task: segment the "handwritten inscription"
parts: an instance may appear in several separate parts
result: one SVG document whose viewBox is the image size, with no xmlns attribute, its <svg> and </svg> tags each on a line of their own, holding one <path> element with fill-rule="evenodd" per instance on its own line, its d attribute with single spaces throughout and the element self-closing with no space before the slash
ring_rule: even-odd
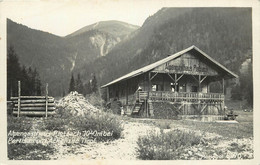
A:
<svg viewBox="0 0 260 165">
<path fill-rule="evenodd" d="M 41 132 L 35 131 L 37 132 L 19 132 L 12 130 L 10 130 L 8 134 L 8 138 L 7 142 L 8 144 L 27 143 L 33 143 L 40 144 L 38 143 L 44 144 L 57 143 L 61 141 L 65 143 L 86 143 L 90 140 L 89 137 L 94 137 L 91 139 L 95 139 L 95 137 L 102 136 L 107 136 L 105 137 L 113 136 L 113 131 L 90 130 L 82 131 L 65 131 Z M 45 137 L 43 138 L 38 138 L 40 137 Z"/>
</svg>

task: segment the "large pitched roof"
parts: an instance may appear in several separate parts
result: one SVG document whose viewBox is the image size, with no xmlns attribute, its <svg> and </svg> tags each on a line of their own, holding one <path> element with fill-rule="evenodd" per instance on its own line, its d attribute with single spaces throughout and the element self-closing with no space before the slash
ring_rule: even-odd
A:
<svg viewBox="0 0 260 165">
<path fill-rule="evenodd" d="M 197 51 L 207 59 L 213 63 L 218 67 L 228 73 L 231 77 L 236 78 L 238 78 L 238 76 L 219 63 L 212 58 L 204 52 L 195 46 L 194 45 L 190 47 L 174 54 L 156 62 L 141 68 L 131 72 L 110 82 L 100 87 L 103 88 L 109 86 L 113 84 L 121 81 L 124 80 L 134 77 L 149 71 L 163 64 L 176 58 L 189 51 L 193 49 Z"/>
</svg>

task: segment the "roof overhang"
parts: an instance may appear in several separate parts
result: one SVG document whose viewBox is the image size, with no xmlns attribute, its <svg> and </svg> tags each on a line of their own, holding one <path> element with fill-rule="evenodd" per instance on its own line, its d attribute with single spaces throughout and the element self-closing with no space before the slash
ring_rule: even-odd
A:
<svg viewBox="0 0 260 165">
<path fill-rule="evenodd" d="M 215 64 L 218 67 L 223 70 L 227 74 L 229 78 L 238 78 L 238 76 L 234 73 L 229 70 L 218 62 L 216 61 L 204 52 L 195 46 L 194 45 L 190 47 L 174 54 L 156 62 L 141 68 L 131 72 L 110 82 L 100 87 L 103 88 L 104 88 L 121 81 L 129 79 L 137 76 L 147 72 L 155 68 L 156 67 L 161 65 L 182 55 L 183 54 L 193 49 L 200 53 L 202 55 L 208 60 Z"/>
</svg>

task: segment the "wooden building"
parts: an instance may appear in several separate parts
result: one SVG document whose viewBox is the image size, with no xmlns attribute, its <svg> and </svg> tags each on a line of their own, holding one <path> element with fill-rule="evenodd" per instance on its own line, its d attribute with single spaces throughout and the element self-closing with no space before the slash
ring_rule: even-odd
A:
<svg viewBox="0 0 260 165">
<path fill-rule="evenodd" d="M 127 111 L 132 115 L 139 115 L 145 117 L 157 117 L 155 111 L 164 111 L 164 109 L 155 108 L 155 103 L 167 103 L 172 105 L 170 111 L 174 111 L 177 112 L 178 116 L 184 117 L 197 116 L 215 116 L 220 117 L 224 115 L 224 108 L 225 104 L 224 99 L 224 85 L 226 79 L 237 78 L 238 76 L 213 59 L 201 50 L 195 46 L 192 46 L 188 48 L 149 65 L 134 71 L 119 78 L 107 84 L 102 86 L 102 88 L 106 88 L 107 94 L 107 100 L 110 101 L 117 99 L 121 101 Z M 222 89 L 217 93 L 211 93 L 210 88 L 211 82 L 217 82 L 221 83 Z"/>
</svg>

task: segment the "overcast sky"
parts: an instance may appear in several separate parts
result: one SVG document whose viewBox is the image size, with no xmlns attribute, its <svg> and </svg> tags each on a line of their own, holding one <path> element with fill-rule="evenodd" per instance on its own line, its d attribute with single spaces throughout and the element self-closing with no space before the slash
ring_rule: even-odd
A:
<svg viewBox="0 0 260 165">
<path fill-rule="evenodd" d="M 29 26 L 31 28 L 49 32 L 60 36 L 64 36 L 73 32 L 83 27 L 100 21 L 111 20 L 117 20 L 126 22 L 132 24 L 141 26 L 147 17 L 154 14 L 163 7 L 186 7 L 217 6 L 217 7 L 224 6 L 239 6 L 244 3 L 247 4 L 248 0 L 229 0 L 228 2 L 225 0 L 212 1 L 202 0 L 0 0 L 0 18 L 6 17 L 11 19 L 16 22 Z"/>
<path fill-rule="evenodd" d="M 59 1 L 55 0 L 29 0 L 21 2 L 13 1 L 8 0 L 3 9 L 1 9 L 3 13 L 5 13 L 7 18 L 9 18 L 16 22 L 29 26 L 31 28 L 46 31 L 60 36 L 64 36 L 73 32 L 87 25 L 95 23 L 99 21 L 110 20 L 117 20 L 126 22 L 132 24 L 141 26 L 147 17 L 155 13 L 164 6 L 169 6 L 174 2 L 171 0 L 103 0 L 88 0 L 84 1 L 66 0 Z"/>
</svg>

